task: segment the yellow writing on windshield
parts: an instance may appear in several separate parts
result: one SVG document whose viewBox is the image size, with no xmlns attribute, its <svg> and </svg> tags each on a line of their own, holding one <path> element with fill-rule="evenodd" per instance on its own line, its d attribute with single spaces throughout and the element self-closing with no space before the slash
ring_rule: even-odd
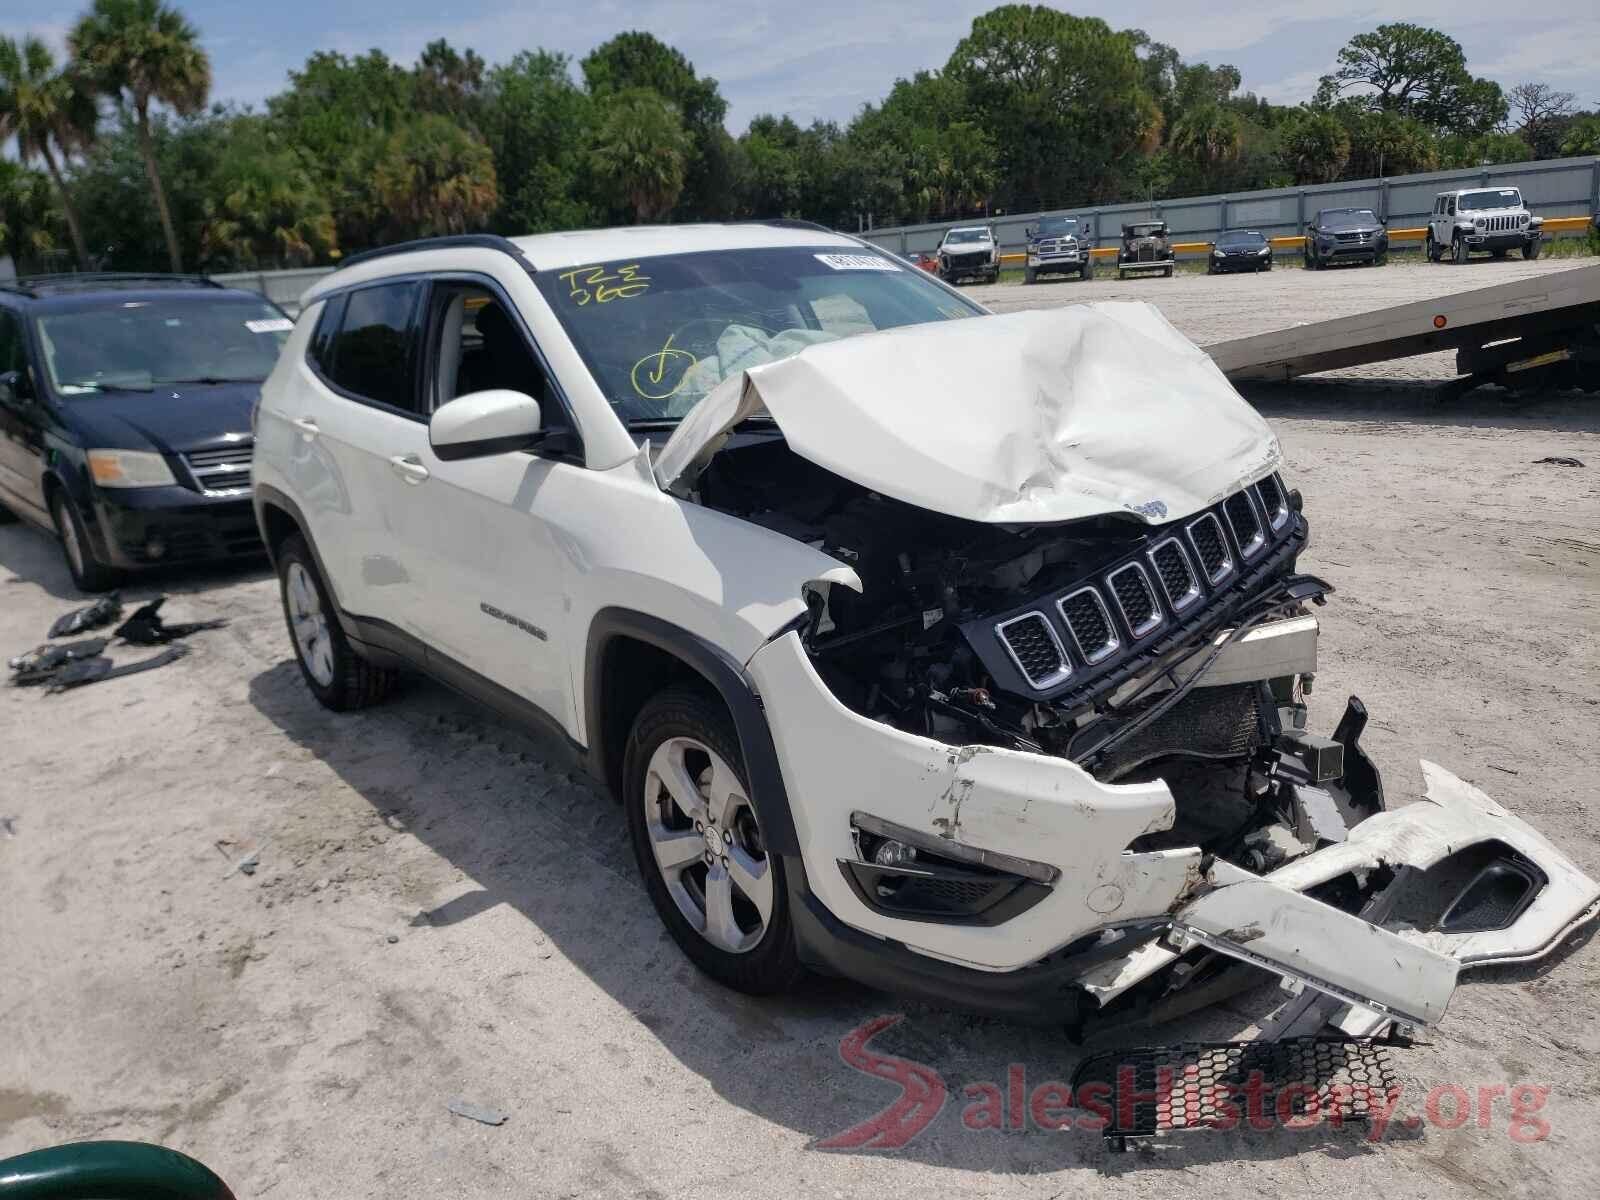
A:
<svg viewBox="0 0 1600 1200">
<path fill-rule="evenodd" d="M 638 263 L 611 267 L 605 265 L 580 268 L 559 274 L 558 278 L 569 285 L 569 299 L 580 307 L 591 303 L 603 304 L 614 300 L 631 298 L 642 294 L 649 289 L 651 277 L 639 274 Z"/>
<path fill-rule="evenodd" d="M 673 348 L 672 342 L 675 335 L 671 335 L 660 350 L 646 355 L 635 363 L 631 372 L 632 386 L 638 395 L 647 400 L 662 400 L 672 397 L 683 385 L 688 369 L 696 364 L 697 358 L 689 351 Z"/>
</svg>

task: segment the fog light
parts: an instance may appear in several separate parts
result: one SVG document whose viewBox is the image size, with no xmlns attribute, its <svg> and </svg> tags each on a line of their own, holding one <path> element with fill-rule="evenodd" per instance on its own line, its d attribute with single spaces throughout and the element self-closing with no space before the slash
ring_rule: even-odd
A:
<svg viewBox="0 0 1600 1200">
<path fill-rule="evenodd" d="M 166 551 L 166 547 L 164 541 L 158 537 L 152 537 L 147 542 L 144 548 L 145 555 L 148 559 L 157 560 L 163 557 Z"/>
<path fill-rule="evenodd" d="M 892 867 L 908 866 L 916 861 L 916 850 L 912 847 L 894 840 L 883 840 L 873 852 L 873 861 L 876 865 Z"/>
</svg>

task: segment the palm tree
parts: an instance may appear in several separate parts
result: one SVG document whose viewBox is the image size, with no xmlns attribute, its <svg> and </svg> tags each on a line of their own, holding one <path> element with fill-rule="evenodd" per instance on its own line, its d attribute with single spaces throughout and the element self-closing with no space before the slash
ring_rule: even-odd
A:
<svg viewBox="0 0 1600 1200">
<path fill-rule="evenodd" d="M 80 269 L 89 264 L 77 211 L 66 188 L 61 169 L 65 162 L 94 139 L 97 114 L 94 99 L 81 78 L 69 71 L 57 71 L 51 51 L 40 39 L 27 35 L 20 44 L 8 37 L 0 37 L 0 140 L 12 135 L 16 136 L 19 156 L 24 164 L 41 157 L 57 191 Z"/>
<path fill-rule="evenodd" d="M 89 12 L 81 18 L 68 37 L 72 53 L 100 90 L 132 108 L 142 156 L 163 228 L 173 272 L 182 271 L 181 256 L 169 208 L 157 166 L 149 118 L 151 102 L 167 105 L 180 115 L 190 115 L 203 108 L 211 87 L 211 63 L 199 43 L 197 32 L 178 11 L 157 0 L 95 0 Z"/>
<path fill-rule="evenodd" d="M 614 191 L 617 200 L 627 200 L 638 224 L 670 211 L 683 191 L 691 143 L 676 109 L 649 88 L 629 88 L 607 98 L 592 159 L 597 176 Z"/>
</svg>

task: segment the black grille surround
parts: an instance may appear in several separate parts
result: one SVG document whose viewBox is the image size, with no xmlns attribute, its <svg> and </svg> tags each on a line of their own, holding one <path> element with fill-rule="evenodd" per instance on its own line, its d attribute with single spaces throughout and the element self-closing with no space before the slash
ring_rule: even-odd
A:
<svg viewBox="0 0 1600 1200">
<path fill-rule="evenodd" d="M 1057 592 L 1037 597 L 1012 611 L 964 623 L 960 628 L 1000 690 L 1066 707 L 1075 706 L 1145 670 L 1158 658 L 1226 625 L 1230 617 L 1271 579 L 1290 570 L 1309 537 L 1305 518 L 1288 507 L 1288 491 L 1274 475 L 1268 485 L 1256 484 L 1203 512 L 1151 530 L 1131 550 Z M 1001 629 L 1026 629 L 1028 644 L 1043 644 L 1046 627 L 1063 662 L 1052 674 L 1022 671 L 1016 650 L 1004 640 Z M 1243 500 L 1240 519 L 1246 543 L 1258 542 L 1247 559 L 1224 509 Z M 1226 569 L 1214 572 L 1217 548 L 1210 545 L 1210 538 L 1219 536 Z M 1271 517 L 1282 508 L 1282 521 L 1274 528 Z"/>
</svg>

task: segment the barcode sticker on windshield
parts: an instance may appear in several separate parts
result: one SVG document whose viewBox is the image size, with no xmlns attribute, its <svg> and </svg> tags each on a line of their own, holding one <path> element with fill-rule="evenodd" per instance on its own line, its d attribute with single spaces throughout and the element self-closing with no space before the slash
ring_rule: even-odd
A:
<svg viewBox="0 0 1600 1200">
<path fill-rule="evenodd" d="M 880 256 L 867 254 L 833 253 L 818 253 L 813 256 L 819 261 L 835 270 L 900 271 L 900 267 L 888 259 Z"/>
<path fill-rule="evenodd" d="M 272 318 L 268 319 L 246 320 L 246 328 L 253 333 L 271 333 L 288 331 L 293 328 L 293 322 L 286 318 Z"/>
</svg>

